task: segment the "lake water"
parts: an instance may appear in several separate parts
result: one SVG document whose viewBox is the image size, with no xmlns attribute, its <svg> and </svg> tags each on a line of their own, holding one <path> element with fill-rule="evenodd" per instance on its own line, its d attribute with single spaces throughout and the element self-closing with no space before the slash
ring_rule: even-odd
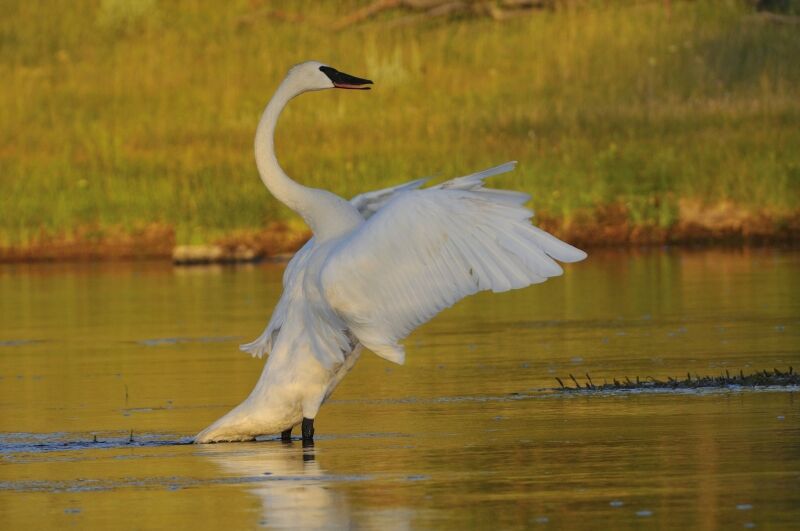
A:
<svg viewBox="0 0 800 531">
<path fill-rule="evenodd" d="M 180 268 L 162 264 L 8 265 L 0 267 L 0 528 L 9 529 L 92 527 L 104 529 L 341 528 L 384 529 L 548 528 L 642 529 L 796 529 L 800 518 L 800 396 L 797 389 L 571 394 L 552 391 L 560 378 L 590 374 L 595 383 L 628 377 L 679 377 L 800 366 L 800 251 L 771 249 L 595 251 L 586 262 L 568 267 L 564 276 L 519 292 L 475 295 L 439 316 L 407 339 L 407 364 L 399 367 L 367 353 L 318 414 L 314 448 L 272 440 L 200 446 L 180 444 L 247 396 L 264 363 L 237 351 L 237 345 L 259 335 L 279 294 L 282 265 Z"/>
</svg>

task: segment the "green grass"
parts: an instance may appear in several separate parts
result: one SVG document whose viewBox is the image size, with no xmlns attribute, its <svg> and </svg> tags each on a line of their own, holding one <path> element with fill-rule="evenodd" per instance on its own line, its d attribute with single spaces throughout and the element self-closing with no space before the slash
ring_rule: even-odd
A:
<svg viewBox="0 0 800 531">
<path fill-rule="evenodd" d="M 601 3 L 541 12 L 502 23 L 485 20 L 433 21 L 410 27 L 391 27 L 387 17 L 337 33 L 329 29 L 330 22 L 360 3 L 287 3 L 284 12 L 305 17 L 302 22 L 288 22 L 265 16 L 242 18 L 272 4 L 248 0 L 221 3 L 208 0 L 171 2 L 110 0 L 61 2 L 14 0 L 5 3 L 0 36 L 0 245 L 20 245 L 46 235 L 68 234 L 78 227 L 134 231 L 150 223 L 174 225 L 179 243 L 205 242 L 239 229 L 257 228 L 294 215 L 272 199 L 257 177 L 252 152 L 253 135 L 260 112 L 290 65 L 313 58 L 376 81 L 372 92 L 329 91 L 309 94 L 295 100 L 282 118 L 277 140 L 280 163 L 297 180 L 347 196 L 425 175 L 455 176 L 511 159 L 521 161 L 518 170 L 497 183 L 531 192 L 536 212 L 563 223 L 590 218 L 606 205 L 623 205 L 632 225 L 668 227 L 679 221 L 681 200 L 711 205 L 728 200 L 746 210 L 782 219 L 800 210 L 800 44 L 796 26 L 764 21 L 743 2 L 653 2 Z"/>
</svg>

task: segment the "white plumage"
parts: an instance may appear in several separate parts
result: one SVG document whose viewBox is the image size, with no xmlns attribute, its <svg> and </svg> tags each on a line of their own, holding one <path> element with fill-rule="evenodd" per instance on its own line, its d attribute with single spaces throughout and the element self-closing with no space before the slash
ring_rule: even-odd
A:
<svg viewBox="0 0 800 531">
<path fill-rule="evenodd" d="M 315 235 L 288 263 L 283 280 L 284 292 L 262 336 L 241 348 L 255 356 L 270 354 L 258 384 L 245 401 L 194 438 L 196 442 L 251 439 L 258 435 L 282 432 L 301 422 L 313 421 L 320 406 L 358 359 L 363 346 L 389 361 L 403 364 L 405 353 L 400 343 L 411 331 L 466 296 L 486 289 L 498 292 L 525 287 L 563 273 L 556 261 L 575 262 L 587 257 L 584 252 L 531 225 L 532 212 L 522 206 L 530 197 L 520 192 L 484 188 L 484 180 L 514 168 L 514 161 L 422 190 L 424 179 L 357 196 L 348 202 L 326 191 L 308 188 L 289 179 L 276 161 L 273 145 L 274 128 L 281 110 L 292 97 L 306 91 L 338 87 L 359 89 L 369 81 L 342 74 L 320 63 L 309 62 L 293 67 L 264 112 L 256 136 L 256 157 L 261 177 L 272 193 L 304 218 Z"/>
</svg>

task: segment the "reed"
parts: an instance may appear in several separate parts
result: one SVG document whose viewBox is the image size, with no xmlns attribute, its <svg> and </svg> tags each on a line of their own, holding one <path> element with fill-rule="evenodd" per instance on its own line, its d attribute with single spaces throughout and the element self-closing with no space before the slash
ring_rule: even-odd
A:
<svg viewBox="0 0 800 531">
<path fill-rule="evenodd" d="M 208 0 L 169 2 L 112 0 L 60 2 L 10 0 L 0 21 L 0 246 L 22 245 L 47 235 L 70 234 L 78 228 L 99 239 L 114 231 L 133 232 L 151 224 L 174 226 L 179 244 L 207 242 L 233 232 L 294 218 L 271 198 L 256 175 L 251 142 L 260 112 L 289 65 L 313 57 L 377 82 L 371 93 L 332 92 L 308 94 L 294 101 L 279 125 L 277 150 L 287 172 L 308 185 L 324 187 L 345 196 L 427 175 L 451 177 L 514 158 L 520 168 L 497 183 L 529 191 L 539 215 L 563 225 L 592 218 L 609 205 L 618 205 L 631 226 L 669 227 L 679 222 L 687 204 L 712 205 L 727 201 L 741 210 L 781 220 L 797 215 L 800 204 L 800 41 L 795 27 L 762 19 L 741 1 L 578 3 L 501 23 L 477 18 L 394 27 L 385 17 L 335 34 L 326 26 L 360 3 L 293 2 L 269 16 L 270 3 L 241 1 L 222 4 Z"/>
</svg>

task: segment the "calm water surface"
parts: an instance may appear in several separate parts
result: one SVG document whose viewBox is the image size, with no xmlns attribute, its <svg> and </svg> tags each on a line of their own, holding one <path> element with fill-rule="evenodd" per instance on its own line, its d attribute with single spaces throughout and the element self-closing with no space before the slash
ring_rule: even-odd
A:
<svg viewBox="0 0 800 531">
<path fill-rule="evenodd" d="M 367 353 L 319 413 L 315 448 L 275 441 L 199 446 L 180 444 L 248 395 L 264 363 L 237 352 L 237 344 L 259 335 L 280 292 L 281 266 L 176 269 L 163 265 L 143 264 L 0 266 L 0 527 L 11 530 L 56 527 L 216 529 L 299 528 L 425 529 L 430 528 L 795 529 L 800 519 L 800 398 L 798 390 L 636 393 L 569 395 L 551 391 L 557 377 L 590 373 L 596 383 L 626 376 L 655 378 L 800 366 L 800 251 L 768 250 L 594 252 L 586 262 L 568 268 L 565 276 L 522 291 L 474 296 L 446 312 L 407 339 L 408 364 L 398 367 Z"/>
</svg>

